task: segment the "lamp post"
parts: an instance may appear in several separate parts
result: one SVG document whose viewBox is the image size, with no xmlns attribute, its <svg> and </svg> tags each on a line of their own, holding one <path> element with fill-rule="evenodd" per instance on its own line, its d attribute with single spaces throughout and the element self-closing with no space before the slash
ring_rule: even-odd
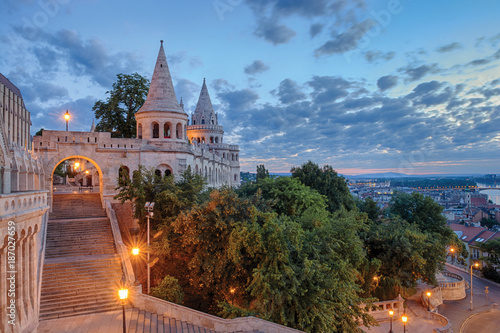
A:
<svg viewBox="0 0 500 333">
<path fill-rule="evenodd" d="M 471 291 L 470 296 L 470 309 L 472 312 L 473 308 L 473 270 L 472 272 L 473 266 L 478 267 L 479 265 L 476 261 L 475 263 L 470 265 L 470 281 L 471 279 L 470 288 Z"/>
<path fill-rule="evenodd" d="M 394 312 L 393 310 L 389 310 L 390 320 L 390 329 L 389 333 L 394 333 L 392 329 L 392 323 Z"/>
<path fill-rule="evenodd" d="M 64 115 L 64 118 L 66 122 L 66 131 L 68 131 L 68 124 L 70 117 L 69 111 L 68 109 Z"/>
<path fill-rule="evenodd" d="M 450 249 L 452 260 L 452 265 L 454 262 L 454 253 L 455 249 L 453 248 Z"/>
<path fill-rule="evenodd" d="M 426 296 L 427 294 L 428 309 L 426 310 L 430 311 L 430 302 L 431 292 L 429 291 L 427 291 Z"/>
<path fill-rule="evenodd" d="M 402 319 L 401 317 L 403 323 L 404 329 L 404 333 L 406 333 L 406 324 L 408 320 L 408 318 L 404 313 L 402 317 Z"/>
<path fill-rule="evenodd" d="M 123 314 L 122 316 L 123 320 L 123 333 L 126 333 L 126 327 L 125 310 L 125 306 L 128 296 L 128 289 L 127 289 L 124 288 L 119 290 L 119 297 L 121 301 Z"/>
<path fill-rule="evenodd" d="M 146 202 L 145 207 L 147 211 L 147 293 L 149 296 L 150 290 L 150 217 L 154 216 L 152 211 L 155 204 L 154 202 Z"/>
<path fill-rule="evenodd" d="M 230 290 L 231 296 L 232 294 L 231 305 L 235 304 L 234 303 L 234 300 L 235 288 L 231 288 Z"/>
<path fill-rule="evenodd" d="M 133 248 L 132 251 L 133 256 L 134 254 L 135 260 L 135 280 L 134 284 L 137 285 L 139 285 L 138 274 L 138 256 L 140 251 L 139 248 Z"/>
</svg>

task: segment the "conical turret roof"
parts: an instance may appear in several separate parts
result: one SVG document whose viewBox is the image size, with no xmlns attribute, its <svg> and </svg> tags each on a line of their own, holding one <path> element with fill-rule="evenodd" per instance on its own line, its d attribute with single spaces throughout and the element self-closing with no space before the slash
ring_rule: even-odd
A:
<svg viewBox="0 0 500 333">
<path fill-rule="evenodd" d="M 217 117 L 213 117 L 214 113 L 214 111 L 208 91 L 205 79 L 204 79 L 202 87 L 197 105 L 195 111 L 195 116 L 200 122 L 203 117 L 206 121 L 210 121 L 210 119 L 215 118 L 215 122 Z"/>
<path fill-rule="evenodd" d="M 157 59 L 148 94 L 145 102 L 138 112 L 161 111 L 183 113 L 185 113 L 180 106 L 177 100 L 174 89 L 163 46 L 163 40 L 161 44 Z"/>
</svg>

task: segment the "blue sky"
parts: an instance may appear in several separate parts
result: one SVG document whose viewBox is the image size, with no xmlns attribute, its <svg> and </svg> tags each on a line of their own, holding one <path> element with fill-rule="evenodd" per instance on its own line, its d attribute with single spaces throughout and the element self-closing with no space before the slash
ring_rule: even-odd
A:
<svg viewBox="0 0 500 333">
<path fill-rule="evenodd" d="M 93 117 L 92 107 L 97 100 L 104 99 L 118 73 L 137 73 L 151 78 L 160 42 L 163 40 L 178 99 L 182 96 L 189 115 L 194 108 L 205 77 L 214 106 L 225 131 L 225 142 L 240 144 L 242 171 L 255 171 L 256 164 L 264 164 L 273 172 L 286 172 L 308 160 L 331 165 L 341 173 L 401 172 L 412 174 L 457 173 L 500 173 L 500 24 L 500 1 L 324 0 L 188 0 L 184 1 L 162 0 L 129 1 L 107 0 L 3 0 L 0 15 L 0 71 L 21 89 L 26 105 L 32 115 L 32 134 L 41 128 L 62 130 L 66 127 L 61 115 L 68 109 L 74 116 L 70 123 L 70 130 L 89 130 Z"/>
</svg>

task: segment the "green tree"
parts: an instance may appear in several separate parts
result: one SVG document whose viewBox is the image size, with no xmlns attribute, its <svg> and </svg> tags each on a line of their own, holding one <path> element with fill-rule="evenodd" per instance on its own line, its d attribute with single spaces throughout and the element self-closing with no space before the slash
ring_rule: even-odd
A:
<svg viewBox="0 0 500 333">
<path fill-rule="evenodd" d="M 316 164 L 309 160 L 308 162 L 299 167 L 294 167 L 291 169 L 292 177 L 297 178 L 305 185 L 310 187 L 316 190 L 327 198 L 328 211 L 333 212 L 343 208 L 350 210 L 355 209 L 355 203 L 353 198 L 348 189 L 347 184 L 344 178 L 338 175 L 336 171 L 331 166 L 325 165 L 322 169 Z"/>
<path fill-rule="evenodd" d="M 44 128 L 42 128 L 36 132 L 35 135 L 36 136 L 42 136 L 42 135 Z"/>
<path fill-rule="evenodd" d="M 500 274 L 498 271 L 498 267 L 500 267 L 500 237 L 495 239 L 491 239 L 484 243 L 479 244 L 481 251 L 487 253 L 488 255 L 479 259 L 486 261 L 487 265 L 482 268 L 482 272 L 483 276 L 487 278 L 496 282 L 500 282 Z"/>
<path fill-rule="evenodd" d="M 136 127 L 135 114 L 145 102 L 149 87 L 149 81 L 137 73 L 131 74 L 117 74 L 117 81 L 113 83 L 112 90 L 105 93 L 109 95 L 106 101 L 97 101 L 93 107 L 94 114 L 97 120 L 96 131 L 102 131 L 111 132 L 111 136 L 117 138 L 135 138 L 136 134 Z"/>
<path fill-rule="evenodd" d="M 184 298 L 184 294 L 179 284 L 177 279 L 171 276 L 167 275 L 162 280 L 159 285 L 151 289 L 151 295 L 160 299 L 179 304 L 181 304 Z"/>
<path fill-rule="evenodd" d="M 373 221 L 376 221 L 379 217 L 381 215 L 381 211 L 377 204 L 371 197 L 368 197 L 364 200 L 358 199 L 355 201 L 358 208 L 361 212 L 367 213 L 369 219 Z"/>
<path fill-rule="evenodd" d="M 262 165 L 258 165 L 257 168 L 256 180 L 258 183 L 261 179 L 262 180 L 266 178 L 269 178 L 269 172 L 265 167 L 263 164 Z"/>
</svg>

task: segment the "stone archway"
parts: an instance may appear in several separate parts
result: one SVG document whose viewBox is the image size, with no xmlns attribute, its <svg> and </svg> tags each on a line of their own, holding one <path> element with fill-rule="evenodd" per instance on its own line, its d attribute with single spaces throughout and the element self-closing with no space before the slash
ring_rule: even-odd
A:
<svg viewBox="0 0 500 333">
<path fill-rule="evenodd" d="M 104 194 L 104 177 L 103 172 L 101 168 L 97 162 L 90 158 L 86 156 L 82 155 L 72 155 L 62 158 L 55 158 L 51 159 L 48 166 L 45 170 L 51 170 L 50 175 L 47 175 L 50 180 L 49 183 L 50 190 L 49 191 L 47 200 L 50 206 L 50 211 L 52 211 L 52 201 L 54 188 L 53 181 L 54 173 L 59 164 L 60 164 L 67 160 L 76 159 L 85 160 L 89 162 L 94 166 L 97 171 L 99 178 L 99 193 L 102 201 Z M 55 163 L 52 161 L 57 161 Z"/>
</svg>

